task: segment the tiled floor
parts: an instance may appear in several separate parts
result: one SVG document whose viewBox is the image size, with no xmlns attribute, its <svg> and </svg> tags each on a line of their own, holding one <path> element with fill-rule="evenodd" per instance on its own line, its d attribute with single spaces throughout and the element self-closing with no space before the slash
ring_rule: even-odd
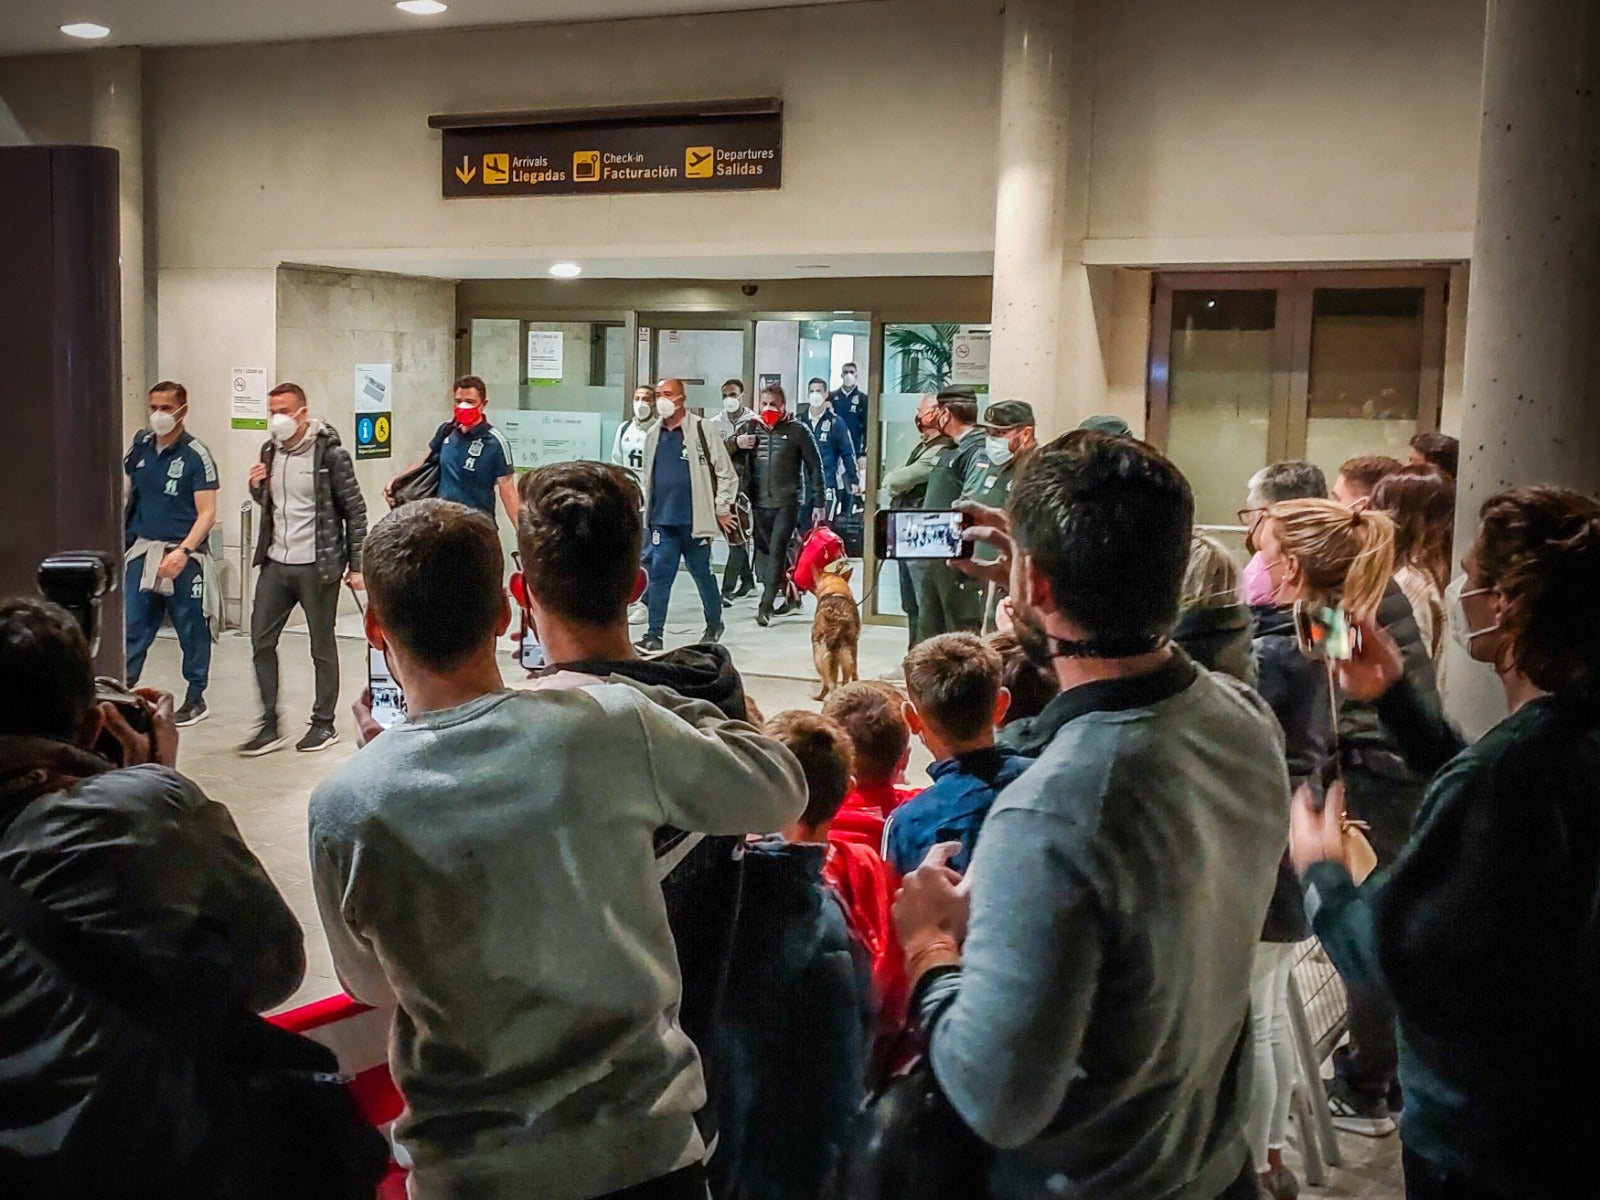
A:
<svg viewBox="0 0 1600 1200">
<path fill-rule="evenodd" d="M 272 876 L 305 928 L 309 971 L 291 1005 L 334 993 L 338 988 L 310 888 L 305 839 L 305 811 L 311 788 L 337 764 L 356 752 L 353 727 L 346 706 L 339 711 L 340 743 L 317 755 L 299 755 L 290 748 L 256 759 L 239 759 L 232 748 L 252 734 L 259 712 L 248 638 L 228 632 L 215 649 L 208 702 L 211 718 L 183 732 L 179 766 L 214 798 L 228 806 L 248 842 Z M 789 707 L 816 708 L 809 641 L 809 616 L 779 618 L 768 630 L 755 625 L 753 600 L 745 600 L 728 612 L 726 642 L 744 674 L 749 692 L 768 716 Z M 1307 1188 L 1306 1195 L 1385 1200 L 1400 1195 L 1397 1137 L 1378 1140 L 1340 1137 L 1346 1165 L 1333 1171 L 1327 1189 Z M 283 673 L 283 714 L 287 732 L 297 738 L 311 699 L 311 668 L 304 634 L 289 630 L 280 649 Z M 860 659 L 862 677 L 896 677 L 904 646 L 903 629 L 867 626 L 863 631 Z M 677 589 L 666 636 L 668 646 L 694 641 L 704 622 L 686 579 Z M 365 679 L 364 647 L 352 622 L 340 640 L 344 697 L 353 699 Z M 171 687 L 180 681 L 177 643 L 164 636 L 152 651 L 143 683 Z M 929 759 L 919 744 L 912 758 L 912 778 L 922 777 Z M 508 683 L 521 677 L 507 656 L 505 667 Z"/>
</svg>

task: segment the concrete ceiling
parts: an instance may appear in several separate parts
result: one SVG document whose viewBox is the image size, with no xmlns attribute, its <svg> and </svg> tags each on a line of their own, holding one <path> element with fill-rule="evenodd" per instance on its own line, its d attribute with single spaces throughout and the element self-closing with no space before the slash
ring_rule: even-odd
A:
<svg viewBox="0 0 1600 1200">
<path fill-rule="evenodd" d="M 345 36 L 420 32 L 441 28 L 622 19 L 844 3 L 855 0 L 673 0 L 447 0 L 450 9 L 440 15 L 416 17 L 397 10 L 392 0 L 181 0 L 0 0 L 0 56 L 86 49 L 111 45 L 171 46 L 303 40 Z M 60 25 L 87 21 L 111 28 L 110 37 L 88 42 L 61 34 Z"/>
</svg>

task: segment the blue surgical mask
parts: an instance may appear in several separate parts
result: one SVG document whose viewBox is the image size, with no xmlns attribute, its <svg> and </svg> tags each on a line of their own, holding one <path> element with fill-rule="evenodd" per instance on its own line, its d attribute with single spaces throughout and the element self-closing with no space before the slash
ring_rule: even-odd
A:
<svg viewBox="0 0 1600 1200">
<path fill-rule="evenodd" d="M 1005 437 L 990 435 L 985 438 L 985 456 L 991 465 L 997 467 L 1002 467 L 1008 464 L 1014 456 L 1008 441 Z"/>
</svg>

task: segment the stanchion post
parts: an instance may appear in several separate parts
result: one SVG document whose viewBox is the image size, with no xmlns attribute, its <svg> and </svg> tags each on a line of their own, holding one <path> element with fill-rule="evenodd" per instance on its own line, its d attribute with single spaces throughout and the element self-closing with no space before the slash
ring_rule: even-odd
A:
<svg viewBox="0 0 1600 1200">
<path fill-rule="evenodd" d="M 250 575 L 253 558 L 254 518 L 254 505 L 247 500 L 240 507 L 240 568 L 239 572 L 240 586 L 240 630 L 248 636 L 251 627 L 251 598 Z"/>
</svg>

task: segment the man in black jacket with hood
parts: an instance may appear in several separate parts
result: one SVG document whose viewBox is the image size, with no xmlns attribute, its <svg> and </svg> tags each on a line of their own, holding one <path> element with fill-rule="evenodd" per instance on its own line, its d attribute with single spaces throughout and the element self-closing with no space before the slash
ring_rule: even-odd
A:
<svg viewBox="0 0 1600 1200">
<path fill-rule="evenodd" d="M 784 389 L 774 384 L 761 389 L 759 411 L 761 427 L 735 439 L 739 449 L 749 455 L 750 491 L 757 556 L 757 573 L 765 584 L 757 615 L 758 625 L 767 626 L 775 612 L 774 605 L 786 569 L 789 544 L 798 525 L 800 503 L 804 495 L 816 497 L 819 504 L 826 494 L 820 457 L 813 435 L 804 423 L 789 417 Z M 819 522 L 825 515 L 820 507 L 812 515 Z"/>
<path fill-rule="evenodd" d="M 742 681 L 726 648 L 710 642 L 643 659 L 628 635 L 627 606 L 642 594 L 647 579 L 638 565 L 643 536 L 638 485 L 623 469 L 590 462 L 572 462 L 528 472 L 518 486 L 522 504 L 519 530 L 528 592 L 564 615 L 559 628 L 547 621 L 537 632 L 549 665 L 539 672 L 539 684 L 559 686 L 573 676 L 670 688 L 685 697 L 709 702 L 731 718 L 752 720 Z M 700 1118 L 703 1137 L 711 1144 L 722 1070 L 711 1035 L 728 983 L 733 946 L 740 917 L 744 864 L 742 838 L 705 836 L 663 826 L 655 837 L 656 860 L 683 981 L 679 1023 L 700 1052 L 709 1101 Z"/>
</svg>

